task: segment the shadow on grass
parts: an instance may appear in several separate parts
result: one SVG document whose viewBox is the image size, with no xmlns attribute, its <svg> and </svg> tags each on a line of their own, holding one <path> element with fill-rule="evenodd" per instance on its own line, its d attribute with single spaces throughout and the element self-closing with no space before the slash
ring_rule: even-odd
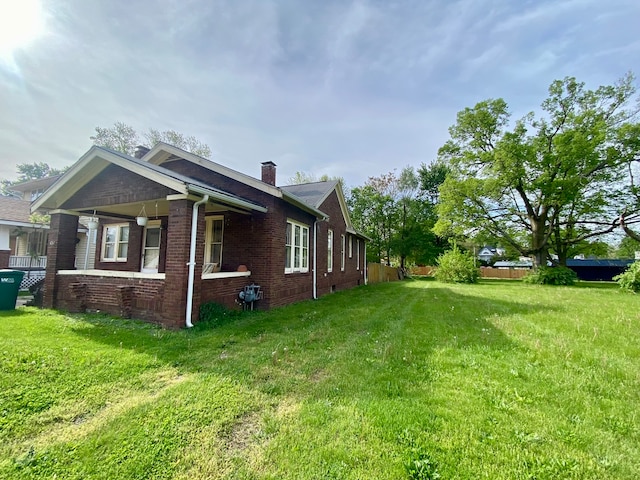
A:
<svg viewBox="0 0 640 480">
<path fill-rule="evenodd" d="M 202 325 L 190 330 L 168 331 L 146 323 L 103 316 L 77 316 L 84 320 L 74 331 L 89 340 L 156 356 L 159 360 L 190 371 L 236 374 L 258 381 L 263 377 L 275 378 L 283 368 L 294 376 L 312 376 L 321 371 L 327 376 L 334 370 L 352 377 L 357 384 L 357 378 L 364 370 L 380 368 L 393 372 L 406 366 L 407 353 L 425 363 L 434 349 L 441 348 L 504 350 L 514 348 L 513 344 L 491 321 L 496 316 L 533 313 L 542 309 L 553 311 L 552 307 L 472 296 L 438 283 L 423 279 L 365 286 L 265 312 L 259 311 L 233 315 L 223 324 L 214 328 Z"/>
<path fill-rule="evenodd" d="M 0 310 L 0 318 L 7 317 L 15 317 L 27 315 L 31 315 L 34 313 L 26 311 L 22 308 L 18 307 L 17 306 L 15 310 Z"/>
</svg>

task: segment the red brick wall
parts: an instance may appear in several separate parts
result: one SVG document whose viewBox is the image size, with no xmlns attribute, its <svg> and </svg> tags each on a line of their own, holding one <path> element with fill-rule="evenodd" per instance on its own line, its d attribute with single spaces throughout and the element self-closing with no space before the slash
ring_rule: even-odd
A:
<svg viewBox="0 0 640 480">
<path fill-rule="evenodd" d="M 8 268 L 9 264 L 9 260 L 11 255 L 11 251 L 9 250 L 0 250 L 0 269 L 4 269 Z"/>
<path fill-rule="evenodd" d="M 364 283 L 364 240 L 360 239 L 359 265 L 357 243 L 358 237 L 346 232 L 346 225 L 337 194 L 334 190 L 320 206 L 320 210 L 328 214 L 331 219 L 327 222 L 319 222 L 318 241 L 318 280 L 317 287 L 319 296 L 335 291 L 350 288 Z M 332 272 L 328 272 L 327 263 L 327 238 L 329 229 L 333 229 L 333 265 Z M 345 269 L 341 272 L 341 235 L 345 235 Z M 353 245 L 351 258 L 349 258 L 348 244 L 351 236 Z"/>
<path fill-rule="evenodd" d="M 75 268 L 76 233 L 78 226 L 78 217 L 72 215 L 60 214 L 53 214 L 51 217 L 50 227 L 48 236 L 47 257 L 47 264 L 45 278 L 43 298 L 43 306 L 46 308 L 55 308 L 58 289 L 58 277 L 55 273 L 60 270 L 71 270 Z"/>
<path fill-rule="evenodd" d="M 264 300 L 257 304 L 257 308 L 269 308 L 312 298 L 313 279 L 311 270 L 313 255 L 313 237 L 309 238 L 310 271 L 306 273 L 285 274 L 285 233 L 287 217 L 309 226 L 310 235 L 313 235 L 314 216 L 304 212 L 282 200 L 244 184 L 184 160 L 165 163 L 164 167 L 199 180 L 222 190 L 230 192 L 268 208 L 267 214 L 255 212 L 247 216 L 239 214 L 225 214 L 225 224 L 223 254 L 223 267 L 230 269 L 240 263 L 246 264 L 252 275 L 251 280 L 261 286 L 264 293 Z"/>
<path fill-rule="evenodd" d="M 176 192 L 149 179 L 112 164 L 108 166 L 64 203 L 61 207 L 67 209 L 86 208 L 93 205 L 108 205 L 126 203 L 136 203 L 165 197 Z"/>
<path fill-rule="evenodd" d="M 202 294 L 201 299 L 202 303 L 213 302 L 221 304 L 231 309 L 238 309 L 241 307 L 235 302 L 238 297 L 238 293 L 247 285 L 253 283 L 252 278 L 248 277 L 233 277 L 229 278 L 206 279 L 201 281 L 201 290 Z M 259 309 L 260 300 L 254 305 Z"/>
<path fill-rule="evenodd" d="M 94 311 L 98 310 L 109 314 L 131 318 L 136 318 L 162 324 L 163 300 L 165 289 L 165 281 L 153 279 L 132 279 L 92 276 L 68 275 L 58 276 L 58 291 L 57 308 L 68 311 L 75 312 Z M 129 288 L 131 297 L 129 305 L 124 302 L 122 288 Z M 166 324 L 169 328 L 177 326 L 172 324 Z"/>
<path fill-rule="evenodd" d="M 163 324 L 170 327 L 179 327 L 184 325 L 186 320 L 186 299 L 188 283 L 188 266 L 190 246 L 192 209 L 194 202 L 187 200 L 178 200 L 170 202 L 169 222 L 167 229 L 166 280 L 167 288 L 164 295 Z M 202 261 L 204 254 L 204 242 L 199 240 L 196 244 L 196 254 L 195 279 L 199 279 L 202 271 Z M 200 281 L 194 281 L 192 321 L 196 322 L 200 303 Z M 199 209 L 197 239 L 204 239 L 204 209 L 201 205 Z"/>
</svg>

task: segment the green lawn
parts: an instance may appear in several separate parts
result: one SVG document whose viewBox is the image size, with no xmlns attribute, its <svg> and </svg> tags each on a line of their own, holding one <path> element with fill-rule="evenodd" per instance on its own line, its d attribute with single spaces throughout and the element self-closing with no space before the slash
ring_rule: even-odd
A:
<svg viewBox="0 0 640 480">
<path fill-rule="evenodd" d="M 0 313 L 0 478 L 129 479 L 403 479 L 637 479 L 640 471 L 640 296 L 620 292 L 614 284 L 581 284 L 576 287 L 541 287 L 514 282 L 486 281 L 478 285 L 446 285 L 424 279 L 363 287 L 268 312 L 251 312 L 227 319 L 221 327 L 200 326 L 188 331 L 170 332 L 142 323 L 97 316 L 71 316 L 28 308 Z"/>
</svg>

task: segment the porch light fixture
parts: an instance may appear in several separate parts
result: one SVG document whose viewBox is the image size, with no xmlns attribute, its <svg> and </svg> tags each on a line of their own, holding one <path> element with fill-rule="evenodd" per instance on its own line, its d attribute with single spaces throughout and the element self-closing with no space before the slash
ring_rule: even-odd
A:
<svg viewBox="0 0 640 480">
<path fill-rule="evenodd" d="M 94 211 L 94 215 L 90 217 L 87 223 L 87 226 L 90 231 L 92 230 L 96 230 L 98 228 L 98 224 L 99 224 L 98 218 L 95 217 L 95 209 Z"/>
<path fill-rule="evenodd" d="M 136 216 L 136 221 L 137 225 L 142 226 L 146 226 L 148 219 L 145 208 L 145 205 L 143 204 L 142 208 L 137 217 Z"/>
</svg>

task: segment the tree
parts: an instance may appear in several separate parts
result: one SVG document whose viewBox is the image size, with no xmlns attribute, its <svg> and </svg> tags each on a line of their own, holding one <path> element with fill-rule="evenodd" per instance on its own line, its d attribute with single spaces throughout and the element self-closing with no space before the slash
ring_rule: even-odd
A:
<svg viewBox="0 0 640 480">
<path fill-rule="evenodd" d="M 122 122 L 117 122 L 111 127 L 106 128 L 100 127 L 95 127 L 96 133 L 90 137 L 94 144 L 112 149 L 133 156 L 136 147 L 142 143 L 139 136 L 134 128 Z M 211 156 L 211 150 L 209 146 L 201 142 L 192 136 L 186 136 L 173 130 L 161 131 L 151 128 L 143 136 L 147 143 L 152 146 L 159 142 L 164 142 L 203 157 L 207 158 Z"/>
<path fill-rule="evenodd" d="M 629 236 L 625 236 L 621 241 L 617 247 L 616 256 L 619 258 L 635 258 L 635 252 L 640 251 L 640 241 L 637 240 Z"/>
<path fill-rule="evenodd" d="M 185 136 L 173 130 L 159 131 L 155 129 L 149 129 L 149 131 L 144 135 L 149 145 L 152 146 L 159 142 L 167 143 L 205 158 L 211 157 L 211 150 L 209 146 L 199 141 L 193 136 Z"/>
<path fill-rule="evenodd" d="M 309 173 L 300 171 L 296 171 L 296 172 L 293 176 L 288 178 L 287 185 L 298 185 L 308 183 L 322 182 L 337 181 L 340 185 L 345 196 L 348 197 L 349 193 L 349 189 L 347 188 L 343 177 L 337 176 L 331 176 L 327 174 L 324 174 L 317 178 L 316 175 Z"/>
<path fill-rule="evenodd" d="M 368 260 L 390 265 L 392 260 L 397 260 L 402 268 L 406 267 L 407 261 L 431 265 L 443 250 L 432 230 L 435 220 L 435 209 L 433 204 L 423 198 L 420 177 L 412 167 L 405 167 L 397 176 L 394 171 L 377 177 L 370 177 L 364 186 L 352 188 L 348 201 L 355 226 L 371 239 L 367 248 Z"/>
<path fill-rule="evenodd" d="M 315 175 L 300 171 L 296 171 L 294 175 L 287 180 L 287 185 L 297 185 L 309 183 L 313 183 L 319 181 Z"/>
<path fill-rule="evenodd" d="M 532 112 L 509 127 L 510 115 L 505 101 L 501 99 L 483 101 L 458 113 L 456 124 L 449 129 L 451 139 L 438 151 L 439 159 L 451 169 L 442 186 L 436 232 L 464 235 L 484 231 L 516 249 L 522 255 L 533 257 L 535 266 L 545 265 L 550 247 L 558 251 L 564 261 L 571 246 L 613 231 L 620 225 L 619 214 L 620 205 L 632 205 L 633 199 L 629 187 L 628 168 L 639 158 L 640 142 L 634 135 L 640 134 L 640 126 L 634 121 L 637 111 L 628 107 L 635 91 L 630 73 L 614 85 L 588 90 L 573 78 L 553 82 L 549 89 L 549 96 L 542 104 L 543 115 L 537 120 Z"/>
<path fill-rule="evenodd" d="M 367 261 L 390 264 L 391 250 L 391 234 L 394 214 L 393 201 L 390 195 L 381 190 L 378 181 L 374 184 L 371 177 L 362 187 L 353 187 L 347 201 L 351 211 L 351 217 L 356 228 L 364 233 L 371 239 L 367 247 Z"/>
</svg>

